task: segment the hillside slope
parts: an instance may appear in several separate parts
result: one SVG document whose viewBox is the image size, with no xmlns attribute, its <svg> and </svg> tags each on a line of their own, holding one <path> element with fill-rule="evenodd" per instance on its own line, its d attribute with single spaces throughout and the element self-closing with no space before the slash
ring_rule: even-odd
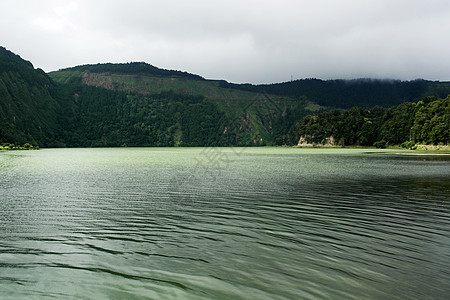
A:
<svg viewBox="0 0 450 300">
<path fill-rule="evenodd" d="M 448 145 L 450 141 L 450 95 L 444 99 L 440 99 L 433 97 L 427 97 L 416 103 L 406 102 L 402 104 L 388 108 L 376 107 L 370 110 L 354 107 L 344 112 L 335 110 L 303 118 L 298 124 L 297 136 L 299 141 L 299 145 L 317 145 L 344 146 L 348 145 L 385 147 L 387 145 L 398 145 L 402 144 L 411 147 L 415 144 L 438 145 Z"/>
<path fill-rule="evenodd" d="M 387 105 L 413 99 L 427 93 L 441 95 L 450 92 L 449 83 L 422 81 L 403 82 L 368 80 L 344 81 L 324 81 L 313 79 L 269 85 L 235 85 L 224 81 L 208 80 L 200 76 L 179 71 L 164 70 L 142 62 L 122 64 L 103 64 L 79 66 L 46 74 L 18 56 L 4 48 L 0 48 L 0 143 L 30 143 L 45 147 L 140 146 L 248 146 L 296 144 L 296 125 L 299 120 L 308 115 L 328 110 L 326 106 L 344 108 L 355 102 L 359 105 L 371 107 L 377 104 Z"/>
<path fill-rule="evenodd" d="M 295 140 L 295 124 L 299 118 L 318 110 L 320 107 L 306 100 L 241 90 L 232 88 L 222 88 L 219 81 L 206 80 L 199 76 L 177 71 L 164 71 L 144 63 L 131 63 L 127 64 L 109 64 L 87 65 L 63 70 L 49 74 L 51 78 L 67 87 L 74 89 L 72 93 L 78 97 L 84 97 L 82 91 L 89 87 L 94 91 L 106 90 L 117 93 L 144 105 L 142 110 L 154 115 L 152 106 L 154 102 L 163 101 L 159 104 L 171 106 L 157 114 L 166 118 L 170 129 L 176 128 L 177 136 L 169 139 L 173 141 L 173 145 L 265 145 L 290 144 Z M 196 128 L 198 133 L 206 130 L 205 126 L 209 122 L 202 121 L 197 125 L 189 123 L 198 121 L 203 117 L 199 115 L 180 121 L 190 109 L 188 102 L 197 98 L 198 104 L 209 108 L 204 110 L 203 116 L 210 116 L 211 122 L 208 126 L 216 128 L 214 133 L 210 132 L 206 140 L 198 136 L 192 140 L 192 126 Z M 169 111 L 178 117 L 174 118 L 164 113 Z M 136 145 L 136 142 L 124 141 L 120 143 Z M 91 97 L 90 103 L 98 101 L 95 97 Z M 153 122 L 149 120 L 144 123 L 144 127 Z M 165 142 L 163 145 L 172 145 Z"/>
<path fill-rule="evenodd" d="M 31 63 L 22 59 L 18 56 L 2 47 L 0 47 L 0 142 L 18 143 L 21 144 L 28 142 L 34 144 L 56 146 L 59 142 L 60 124 L 63 120 L 61 118 L 61 105 L 66 105 L 65 100 L 57 86 L 41 69 L 36 70 Z"/>
<path fill-rule="evenodd" d="M 199 76 L 183 72 L 163 70 L 144 63 L 95 65 L 90 72 L 83 66 L 49 74 L 52 78 L 5 48 L 1 48 L 0 55 L 0 143 L 23 144 L 27 142 L 44 147 L 139 146 L 218 146 L 291 144 L 295 138 L 294 126 L 297 120 L 317 109 L 317 105 L 304 101 L 283 97 L 219 87 L 218 82 L 205 80 Z"/>
<path fill-rule="evenodd" d="M 450 82 L 441 82 L 422 80 L 405 81 L 395 80 L 362 79 L 346 80 L 331 80 L 309 79 L 302 79 L 289 82 L 262 85 L 240 84 L 233 84 L 222 82 L 221 86 L 248 91 L 259 92 L 263 91 L 269 93 L 277 95 L 288 96 L 296 98 L 304 98 L 326 107 L 342 108 L 347 109 L 353 106 L 358 106 L 366 108 L 371 108 L 378 105 L 379 106 L 387 107 L 400 104 L 409 101 L 417 101 L 424 97 L 431 96 L 445 98 L 450 92 Z"/>
</svg>

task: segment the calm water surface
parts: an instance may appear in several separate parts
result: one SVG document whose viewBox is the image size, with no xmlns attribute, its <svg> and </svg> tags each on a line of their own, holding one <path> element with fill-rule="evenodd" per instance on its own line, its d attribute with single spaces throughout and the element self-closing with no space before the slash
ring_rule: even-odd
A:
<svg viewBox="0 0 450 300">
<path fill-rule="evenodd" d="M 265 148 L 130 148 L 126 149 L 54 149 L 0 153 L 0 299 L 30 298 L 138 299 L 449 299 L 450 289 L 450 160 L 448 156 L 413 156 L 368 150 Z"/>
</svg>

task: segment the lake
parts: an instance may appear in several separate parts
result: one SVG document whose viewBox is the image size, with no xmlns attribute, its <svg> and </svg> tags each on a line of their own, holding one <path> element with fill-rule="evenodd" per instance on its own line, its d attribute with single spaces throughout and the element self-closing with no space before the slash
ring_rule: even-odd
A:
<svg viewBox="0 0 450 300">
<path fill-rule="evenodd" d="M 305 149 L 269 148 L 149 148 L 47 149 L 36 151 L 0 152 L 0 298 L 114 299 L 446 299 L 450 291 L 450 156 L 407 155 L 408 151 L 356 149 Z"/>
</svg>

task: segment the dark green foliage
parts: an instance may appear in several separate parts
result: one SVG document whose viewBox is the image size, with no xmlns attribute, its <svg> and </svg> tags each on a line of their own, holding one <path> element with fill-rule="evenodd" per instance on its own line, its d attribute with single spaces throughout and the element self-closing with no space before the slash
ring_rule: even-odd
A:
<svg viewBox="0 0 450 300">
<path fill-rule="evenodd" d="M 200 96 L 183 96 L 170 92 L 147 96 L 126 93 L 86 86 L 81 86 L 73 92 L 76 100 L 76 113 L 71 127 L 64 132 L 64 140 L 67 146 L 73 147 L 86 146 L 92 147 L 101 146 L 113 147 L 118 146 L 201 146 L 209 144 L 216 133 L 220 114 L 216 107 Z"/>
<path fill-rule="evenodd" d="M 305 115 L 303 102 L 297 101 L 284 111 L 270 112 L 256 102 L 249 106 L 246 102 L 236 98 L 237 106 L 205 98 L 204 96 L 175 93 L 171 91 L 152 94 L 140 94 L 132 91 L 108 90 L 103 88 L 84 85 L 80 79 L 80 72 L 76 72 L 65 80 L 63 84 L 56 84 L 44 72 L 34 69 L 32 65 L 6 49 L 0 48 L 0 141 L 17 144 L 29 143 L 43 147 L 144 146 L 209 146 L 253 145 L 274 144 L 275 134 L 284 133 L 281 142 L 286 143 L 294 140 L 295 135 L 294 126 L 297 120 Z M 106 64 L 76 67 L 81 70 L 88 69 L 92 72 L 114 72 L 148 74 L 163 76 L 183 76 L 199 80 L 197 76 L 176 71 L 161 70 L 143 63 L 118 64 Z"/>
<path fill-rule="evenodd" d="M 411 140 L 420 144 L 431 144 L 438 145 L 439 143 L 448 144 L 450 143 L 450 96 L 445 99 L 440 99 L 436 100 L 435 98 L 429 97 L 422 100 L 417 103 L 415 118 L 414 123 L 411 129 Z"/>
<path fill-rule="evenodd" d="M 306 117 L 298 123 L 297 138 L 303 137 L 310 143 L 323 144 L 327 138 L 332 136 L 338 145 L 345 145 L 374 146 L 381 149 L 389 145 L 401 145 L 405 148 L 412 148 L 416 144 L 448 144 L 450 140 L 450 95 L 445 99 L 439 99 L 432 97 L 428 97 L 416 103 L 405 103 L 389 108 L 374 107 L 370 110 L 354 107 L 347 111 L 343 112 L 337 110 Z"/>
<path fill-rule="evenodd" d="M 185 72 L 174 70 L 167 70 L 158 68 L 152 65 L 148 64 L 144 62 L 133 62 L 129 63 L 115 64 L 109 63 L 90 65 L 83 65 L 64 69 L 60 71 L 83 71 L 87 70 L 93 73 L 111 73 L 134 74 L 149 74 L 159 76 L 173 76 L 182 77 L 199 80 L 204 80 L 204 78 L 198 75 L 192 74 Z"/>
<path fill-rule="evenodd" d="M 65 105 L 65 98 L 55 100 L 55 96 L 59 93 L 57 85 L 41 70 L 35 70 L 30 62 L 25 61 L 16 55 L 0 46 L 0 141 L 18 144 L 23 144 L 28 142 L 34 145 L 40 144 L 47 145 L 57 142 L 59 133 L 58 119 L 60 118 L 59 112 L 61 105 Z"/>
<path fill-rule="evenodd" d="M 373 144 L 373 146 L 375 146 L 377 148 L 386 148 L 387 144 L 386 141 L 382 140 L 383 141 L 378 141 Z"/>
<path fill-rule="evenodd" d="M 163 70 L 145 63 L 84 65 L 53 73 L 56 83 L 41 70 L 4 48 L 0 47 L 0 142 L 19 145 L 28 143 L 32 146 L 54 147 L 137 146 L 224 146 L 291 145 L 297 143 L 299 135 L 304 135 L 316 143 L 326 142 L 331 135 L 335 138 L 335 143 L 341 145 L 362 145 L 371 146 L 376 142 L 384 141 L 388 144 L 400 144 L 408 140 L 427 143 L 448 143 L 449 109 L 434 98 L 427 98 L 417 104 L 407 103 L 388 109 L 377 106 L 369 110 L 357 107 L 344 112 L 330 111 L 303 119 L 298 130 L 294 124 L 310 112 L 305 106 L 320 109 L 307 100 L 312 99 L 328 106 L 347 107 L 354 102 L 371 108 L 374 104 L 387 105 L 405 98 L 412 99 L 425 89 L 442 93 L 448 87 L 437 82 L 414 81 L 410 82 L 366 80 L 346 81 L 324 81 L 313 79 L 270 85 L 236 85 L 220 82 L 221 86 L 235 89 L 222 89 L 216 81 L 208 81 L 199 76 L 178 71 Z M 81 77 L 90 73 L 99 73 L 90 87 Z M 164 81 L 165 87 L 160 89 L 147 88 L 157 86 Z M 276 96 L 272 94 L 284 95 L 293 97 Z"/>
<path fill-rule="evenodd" d="M 415 148 L 415 143 L 412 141 L 408 141 L 401 144 L 402 149 L 403 148 L 414 150 Z"/>
<path fill-rule="evenodd" d="M 371 108 L 377 105 L 386 107 L 399 104 L 411 100 L 417 100 L 427 95 L 432 95 L 440 97 L 446 97 L 450 92 L 450 84 L 446 82 L 434 82 L 422 80 L 407 81 L 391 80 L 358 79 L 352 80 L 331 80 L 309 79 L 303 79 L 294 81 L 281 83 L 260 85 L 242 84 L 231 84 L 221 80 L 221 87 L 235 88 L 249 91 L 258 92 L 263 91 L 271 94 L 287 96 L 298 98 L 305 97 L 309 100 L 324 106 L 347 109 L 356 106 Z"/>
</svg>

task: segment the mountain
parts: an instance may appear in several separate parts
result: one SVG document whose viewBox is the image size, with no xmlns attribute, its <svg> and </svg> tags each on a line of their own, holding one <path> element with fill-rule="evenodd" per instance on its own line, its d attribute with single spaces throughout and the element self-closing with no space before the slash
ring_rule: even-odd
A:
<svg viewBox="0 0 450 300">
<path fill-rule="evenodd" d="M 450 82 L 427 81 L 420 79 L 411 81 L 366 79 L 339 80 L 303 79 L 289 82 L 262 85 L 240 84 L 234 84 L 223 82 L 221 86 L 248 91 L 258 92 L 263 91 L 271 94 L 307 99 L 322 106 L 347 109 L 353 106 L 357 106 L 369 108 L 379 105 L 385 107 L 401 104 L 402 102 L 416 101 L 428 96 L 432 96 L 444 98 L 450 93 Z"/>
<path fill-rule="evenodd" d="M 193 74 L 176 70 L 167 70 L 158 68 L 152 65 L 148 64 L 144 62 L 132 62 L 130 63 L 116 64 L 108 63 L 92 65 L 84 65 L 67 68 L 59 71 L 83 71 L 88 70 L 94 73 L 114 73 L 129 74 L 134 75 L 136 74 L 151 75 L 163 77 L 168 77 L 173 76 L 200 80 L 204 80 L 204 78 L 198 75 Z"/>
<path fill-rule="evenodd" d="M 319 109 L 319 106 L 306 100 L 299 100 L 288 97 L 221 87 L 219 81 L 207 80 L 199 76 L 183 72 L 163 70 L 142 62 L 138 63 L 85 65 L 53 72 L 49 74 L 52 79 L 69 90 L 75 101 L 79 112 L 77 125 L 65 139 L 71 146 L 85 145 L 96 146 L 228 146 L 292 144 L 295 138 L 295 123 L 302 117 Z"/>
<path fill-rule="evenodd" d="M 56 81 L 66 83 L 75 78 L 81 78 L 84 84 L 110 89 L 134 91 L 146 94 L 171 90 L 182 93 L 207 95 L 209 99 L 218 99 L 223 98 L 222 94 L 235 93 L 235 98 L 250 94 L 269 94 L 273 97 L 284 97 L 307 100 L 325 107 L 340 108 L 347 109 L 353 106 L 358 106 L 369 108 L 379 105 L 385 107 L 391 106 L 411 101 L 416 101 L 428 96 L 444 98 L 450 93 L 450 82 L 429 81 L 421 79 L 410 81 L 370 79 L 336 80 L 304 79 L 281 83 L 255 85 L 249 84 L 235 84 L 220 80 L 207 80 L 200 76 L 184 72 L 159 69 L 145 63 L 141 63 L 87 65 L 64 69 L 49 74 Z"/>
<path fill-rule="evenodd" d="M 2 47 L 0 47 L 0 142 L 10 142 L 22 144 L 28 142 L 35 145 L 40 144 L 50 146 L 56 146 L 58 143 L 58 136 L 60 132 L 61 114 L 62 107 L 67 105 L 65 97 L 61 97 L 61 92 L 57 85 L 40 69 L 35 70 L 31 63 L 22 59 L 18 56 Z"/>
<path fill-rule="evenodd" d="M 2 47 L 0 68 L 1 88 L 0 125 L 0 142 L 19 143 L 31 142 L 42 147 L 141 146 L 231 146 L 292 144 L 295 138 L 295 123 L 302 117 L 318 110 L 319 106 L 305 100 L 297 100 L 293 98 L 220 87 L 218 81 L 206 80 L 199 76 L 179 71 L 162 70 L 145 63 L 107 64 L 80 66 L 46 74 L 6 49 Z"/>
<path fill-rule="evenodd" d="M 248 146 L 296 144 L 296 125 L 304 116 L 328 110 L 332 107 L 345 108 L 352 104 L 369 107 L 416 100 L 425 95 L 441 95 L 450 93 L 449 83 L 435 82 L 420 80 L 408 82 L 395 81 L 363 80 L 347 81 L 343 80 L 325 81 L 313 79 L 266 85 L 234 84 L 218 80 L 209 80 L 197 75 L 175 70 L 164 70 L 143 62 L 87 65 L 68 68 L 47 74 L 8 50 L 0 47 L 0 143 L 30 143 L 45 147 L 141 146 Z"/>
</svg>

